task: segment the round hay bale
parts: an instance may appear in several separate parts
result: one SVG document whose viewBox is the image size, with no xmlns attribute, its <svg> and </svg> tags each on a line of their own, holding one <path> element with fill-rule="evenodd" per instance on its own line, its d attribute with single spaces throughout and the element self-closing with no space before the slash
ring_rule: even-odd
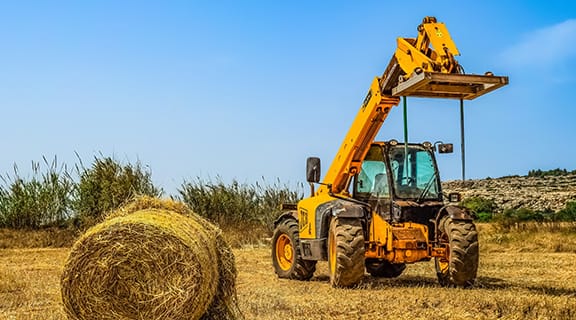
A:
<svg viewBox="0 0 576 320">
<path fill-rule="evenodd" d="M 61 291 L 64 308 L 69 319 L 201 319 L 228 320 L 243 319 L 237 306 L 235 286 L 236 272 L 233 253 L 223 239 L 219 229 L 193 213 L 183 203 L 144 197 L 107 216 L 106 220 L 90 229 L 75 243 L 67 260 L 61 280 Z"/>
</svg>

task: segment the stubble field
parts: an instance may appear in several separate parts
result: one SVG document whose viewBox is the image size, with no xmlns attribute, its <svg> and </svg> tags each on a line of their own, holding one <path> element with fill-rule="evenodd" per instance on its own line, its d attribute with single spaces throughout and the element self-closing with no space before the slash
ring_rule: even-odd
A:
<svg viewBox="0 0 576 320">
<path fill-rule="evenodd" d="M 367 276 L 357 289 L 333 289 L 329 283 L 326 263 L 319 263 L 317 272 L 311 282 L 303 282 L 277 279 L 272 269 L 269 249 L 265 247 L 234 249 L 238 272 L 237 285 L 240 307 L 247 319 L 381 319 L 385 317 L 402 319 L 576 319 L 576 235 L 572 232 L 535 228 L 522 231 L 500 232 L 485 227 L 480 229 L 481 249 L 479 273 L 475 289 L 442 288 L 436 282 L 433 261 L 409 265 L 404 274 L 395 279 L 377 279 Z M 61 307 L 59 279 L 69 249 L 0 249 L 0 319 L 66 319 Z"/>
</svg>

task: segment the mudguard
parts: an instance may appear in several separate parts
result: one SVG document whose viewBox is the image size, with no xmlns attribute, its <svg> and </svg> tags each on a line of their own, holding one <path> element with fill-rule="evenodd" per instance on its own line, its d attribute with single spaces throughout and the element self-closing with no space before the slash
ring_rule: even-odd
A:
<svg viewBox="0 0 576 320">
<path fill-rule="evenodd" d="M 317 220 L 318 218 L 317 226 L 320 237 L 327 237 L 329 229 L 331 219 L 334 217 L 347 218 L 352 218 L 361 219 L 366 217 L 366 210 L 362 206 L 345 200 L 338 199 L 327 203 L 321 206 L 317 212 Z"/>
<path fill-rule="evenodd" d="M 272 223 L 275 229 L 281 221 L 282 222 L 285 219 L 293 219 L 297 221 L 298 221 L 298 216 L 297 211 L 288 211 L 283 213 Z"/>
<path fill-rule="evenodd" d="M 443 207 L 442 207 L 439 211 L 436 218 L 436 223 L 439 223 L 440 219 L 445 216 L 447 215 L 453 220 L 472 221 L 473 217 L 470 213 L 466 208 L 460 207 L 453 205 L 447 205 Z"/>
<path fill-rule="evenodd" d="M 331 208 L 332 212 L 332 216 L 346 218 L 361 218 L 365 217 L 365 210 L 363 206 L 353 203 L 341 200 L 339 201 L 335 201 L 333 207 Z"/>
</svg>

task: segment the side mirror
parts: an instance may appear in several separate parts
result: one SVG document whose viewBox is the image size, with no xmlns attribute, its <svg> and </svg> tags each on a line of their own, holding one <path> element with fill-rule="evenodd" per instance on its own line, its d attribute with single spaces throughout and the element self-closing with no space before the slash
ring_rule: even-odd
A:
<svg viewBox="0 0 576 320">
<path fill-rule="evenodd" d="M 307 157 L 306 170 L 306 176 L 307 182 L 312 183 L 317 183 L 320 181 L 321 169 L 321 163 L 320 158 L 316 157 L 309 157 L 308 159 Z"/>
<path fill-rule="evenodd" d="M 441 143 L 443 144 L 438 144 L 438 152 L 441 153 L 453 153 L 453 144 L 450 143 L 446 144 Z"/>
<path fill-rule="evenodd" d="M 460 193 L 454 192 L 450 193 L 449 192 L 448 198 L 451 203 L 459 202 L 461 201 L 461 197 Z"/>
</svg>

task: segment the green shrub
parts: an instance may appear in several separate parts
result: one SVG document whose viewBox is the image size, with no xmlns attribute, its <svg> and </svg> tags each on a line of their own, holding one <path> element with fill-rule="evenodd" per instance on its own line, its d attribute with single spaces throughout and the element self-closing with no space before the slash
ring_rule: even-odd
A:
<svg viewBox="0 0 576 320">
<path fill-rule="evenodd" d="M 574 201 L 569 201 L 571 202 L 567 202 L 565 208 L 557 212 L 554 216 L 554 220 L 559 221 L 576 221 L 576 202 Z"/>
<path fill-rule="evenodd" d="M 504 210 L 501 214 L 495 216 L 495 220 L 501 227 L 508 228 L 516 224 L 530 221 L 537 222 L 549 221 L 554 213 L 549 212 L 545 212 L 535 211 L 524 207 L 516 209 L 508 209 Z"/>
<path fill-rule="evenodd" d="M 162 195 L 162 190 L 154 186 L 151 177 L 151 173 L 143 168 L 139 161 L 135 164 L 123 164 L 116 160 L 110 157 L 95 157 L 91 167 L 85 169 L 81 162 L 77 169 L 80 178 L 77 189 L 74 205 L 75 210 L 80 223 L 85 226 L 89 226 L 101 220 L 105 214 L 118 208 L 136 196 L 141 195 L 146 195 L 156 197 Z"/>
<path fill-rule="evenodd" d="M 495 216 L 494 219 L 501 227 L 508 228 L 518 223 L 531 222 L 572 222 L 576 221 L 576 201 L 571 201 L 566 204 L 565 208 L 557 212 L 553 212 L 549 210 L 541 211 L 535 211 L 527 208 L 509 209 L 504 210 L 504 212 Z"/>
<path fill-rule="evenodd" d="M 65 166 L 58 167 L 56 158 L 50 163 L 44 158 L 45 169 L 39 162 L 32 162 L 32 176 L 28 178 L 21 178 L 16 164 L 14 167 L 14 174 L 1 176 L 2 184 L 0 188 L 0 226 L 18 229 L 27 228 L 35 229 L 50 226 L 63 226 L 72 214 L 71 209 L 72 196 L 75 186 L 74 182 L 68 173 Z"/>
<path fill-rule="evenodd" d="M 465 207 L 472 211 L 475 215 L 477 220 L 481 222 L 487 222 L 492 220 L 493 215 L 497 208 L 496 204 L 495 204 L 494 200 L 480 197 L 471 197 L 463 200 L 461 204 Z"/>
<path fill-rule="evenodd" d="M 291 190 L 287 185 L 283 185 L 277 180 L 273 185 L 269 185 L 265 182 L 252 184 L 242 184 L 235 180 L 226 185 L 218 176 L 215 182 L 211 180 L 205 181 L 198 177 L 192 182 L 185 181 L 178 190 L 180 199 L 189 206 L 193 211 L 219 225 L 224 228 L 242 225 L 255 225 L 262 226 L 269 230 L 273 221 L 278 217 L 281 211 L 279 206 L 283 203 L 296 203 L 303 195 L 297 191 Z"/>
<path fill-rule="evenodd" d="M 478 222 L 488 222 L 492 221 L 493 217 L 493 214 L 488 212 L 481 212 L 477 214 L 475 214 L 475 217 Z"/>
<path fill-rule="evenodd" d="M 536 221 L 540 222 L 544 220 L 544 217 L 542 213 L 537 211 L 534 211 L 530 209 L 526 208 L 520 208 L 512 211 L 512 216 L 516 221 L 521 222 L 532 221 Z"/>
</svg>

